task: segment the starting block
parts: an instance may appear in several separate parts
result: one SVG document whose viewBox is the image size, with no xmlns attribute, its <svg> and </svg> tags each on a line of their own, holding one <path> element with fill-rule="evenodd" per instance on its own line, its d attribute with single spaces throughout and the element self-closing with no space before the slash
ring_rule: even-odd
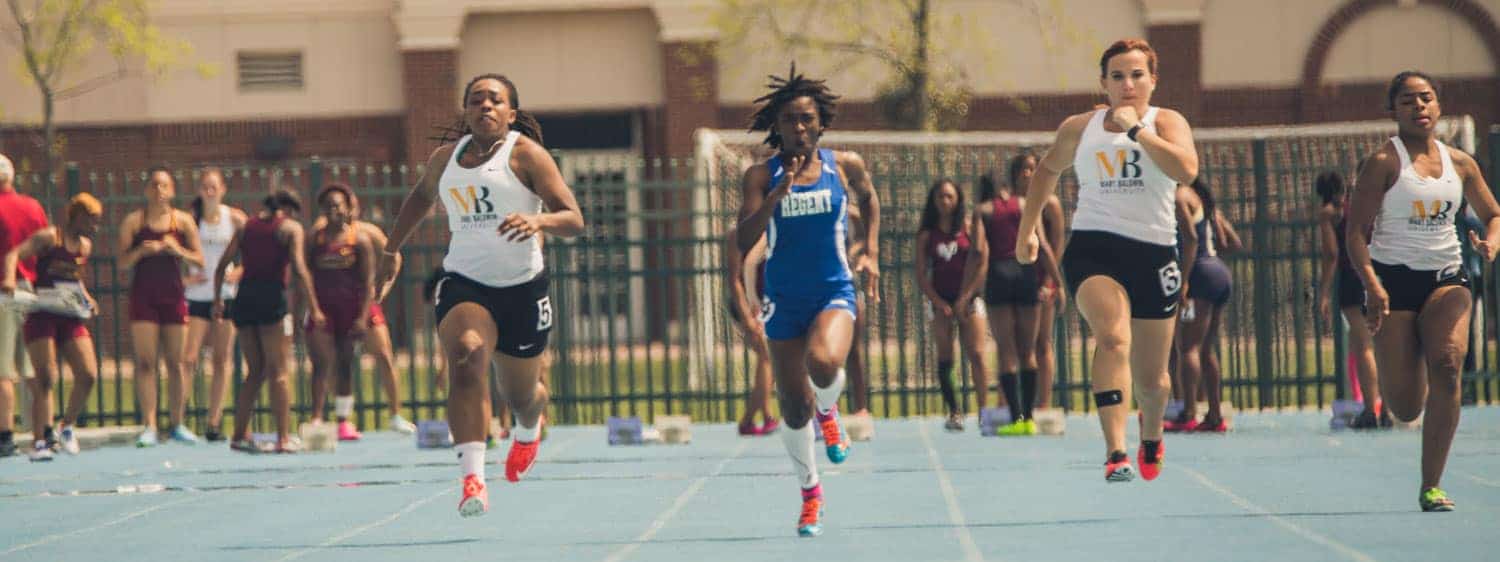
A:
<svg viewBox="0 0 1500 562">
<path fill-rule="evenodd" d="M 1348 429 L 1354 420 L 1365 410 L 1362 401 L 1350 400 L 1335 400 L 1332 405 L 1333 416 L 1330 420 L 1330 429 L 1335 431 L 1339 430 Z"/>
<path fill-rule="evenodd" d="M 654 426 L 660 434 L 661 442 L 669 444 L 686 444 L 691 442 L 691 418 L 687 416 L 659 416 Z"/>
<path fill-rule="evenodd" d="M 1059 409 L 1046 409 L 1044 410 L 1035 410 L 1033 414 L 1037 427 L 1038 434 L 1045 435 L 1063 435 L 1065 431 L 1066 421 L 1064 413 Z"/>
<path fill-rule="evenodd" d="M 979 415 L 980 432 L 982 436 L 997 436 L 997 431 L 999 427 L 1010 424 L 1012 420 L 1009 410 L 1005 408 L 981 408 Z"/>
<path fill-rule="evenodd" d="M 335 452 L 338 441 L 335 424 L 325 423 L 302 423 L 298 429 L 298 434 L 304 445 L 304 450 L 311 452 Z"/>
<path fill-rule="evenodd" d="M 448 422 L 442 420 L 419 421 L 415 436 L 418 449 L 436 449 L 453 447 L 453 439 Z"/>
<path fill-rule="evenodd" d="M 845 422 L 845 428 L 849 435 L 851 441 L 870 441 L 874 436 L 873 418 L 868 412 L 855 415 L 851 415 Z"/>
<path fill-rule="evenodd" d="M 1164 412 L 1163 419 L 1166 420 L 1176 420 L 1185 408 L 1183 400 L 1171 399 L 1168 403 Z"/>
<path fill-rule="evenodd" d="M 258 452 L 263 453 L 275 453 L 278 442 L 278 437 L 276 433 L 251 433 L 251 440 Z"/>
<path fill-rule="evenodd" d="M 640 417 L 610 417 L 607 421 L 607 436 L 609 445 L 639 445 L 645 442 L 644 428 Z"/>
</svg>

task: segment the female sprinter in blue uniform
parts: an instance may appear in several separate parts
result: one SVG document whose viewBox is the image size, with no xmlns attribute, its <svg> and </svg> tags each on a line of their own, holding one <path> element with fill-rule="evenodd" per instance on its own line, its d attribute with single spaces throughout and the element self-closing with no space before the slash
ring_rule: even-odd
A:
<svg viewBox="0 0 1500 562">
<path fill-rule="evenodd" d="M 814 435 L 809 423 L 815 419 L 825 439 L 829 461 L 840 464 L 847 456 L 849 439 L 838 421 L 836 403 L 846 381 L 843 366 L 851 345 L 855 316 L 854 271 L 867 275 L 865 288 L 872 302 L 876 295 L 879 219 L 878 201 L 863 160 L 858 154 L 817 148 L 822 131 L 833 122 L 836 99 L 822 80 L 811 80 L 795 72 L 795 66 L 785 79 L 772 77 L 771 92 L 754 101 L 762 106 L 754 114 L 750 130 L 769 132 L 764 142 L 778 151 L 774 157 L 745 171 L 742 183 L 742 204 L 737 232 L 739 251 L 748 251 L 763 234 L 768 238 L 762 318 L 772 357 L 780 407 L 786 429 L 782 436 L 800 480 L 803 503 L 797 529 L 800 536 L 820 535 L 822 496 L 814 456 Z M 846 252 L 849 204 L 857 204 L 865 223 L 866 249 L 852 265 Z"/>
</svg>

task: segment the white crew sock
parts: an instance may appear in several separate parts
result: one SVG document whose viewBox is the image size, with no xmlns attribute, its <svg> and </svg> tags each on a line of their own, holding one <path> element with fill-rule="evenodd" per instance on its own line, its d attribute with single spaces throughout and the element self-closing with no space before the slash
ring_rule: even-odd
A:
<svg viewBox="0 0 1500 562">
<path fill-rule="evenodd" d="M 486 444 L 481 441 L 474 441 L 455 445 L 463 477 L 474 473 L 482 481 L 485 477 L 485 460 Z"/>
<path fill-rule="evenodd" d="M 832 383 L 826 388 L 819 387 L 815 384 L 812 385 L 815 393 L 816 405 L 817 409 L 820 414 L 826 415 L 830 412 L 837 406 L 838 400 L 845 386 L 846 380 L 845 370 L 840 367 Z"/>
</svg>

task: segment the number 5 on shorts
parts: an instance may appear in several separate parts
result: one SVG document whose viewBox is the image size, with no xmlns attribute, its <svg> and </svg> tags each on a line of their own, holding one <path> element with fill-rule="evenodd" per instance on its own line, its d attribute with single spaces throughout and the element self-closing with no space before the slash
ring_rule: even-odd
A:
<svg viewBox="0 0 1500 562">
<path fill-rule="evenodd" d="M 552 309 L 550 303 L 550 299 L 547 295 L 537 300 L 538 316 L 536 331 L 541 332 L 549 329 L 552 325 Z"/>
</svg>

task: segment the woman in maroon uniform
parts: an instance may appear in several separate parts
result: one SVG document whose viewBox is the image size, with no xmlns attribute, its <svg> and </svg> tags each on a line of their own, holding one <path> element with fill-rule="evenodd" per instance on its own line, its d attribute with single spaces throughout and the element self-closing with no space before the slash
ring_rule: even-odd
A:
<svg viewBox="0 0 1500 562">
<path fill-rule="evenodd" d="M 1011 423 L 997 429 L 1001 436 L 1034 435 L 1037 431 L 1032 415 L 1037 385 L 1036 343 L 1038 326 L 1037 307 L 1041 285 L 1036 269 L 1040 269 L 1059 286 L 1063 283 L 1050 244 L 1035 231 L 1024 233 L 1026 238 L 1039 238 L 1042 259 L 1038 265 L 1019 263 L 1014 250 L 1017 239 L 1021 237 L 1020 222 L 1024 200 L 1013 185 L 998 185 L 992 174 L 980 177 L 980 204 L 975 207 L 974 221 L 978 223 L 977 232 L 982 232 L 988 260 L 984 291 L 985 305 L 998 356 L 1000 385 L 1011 414 Z"/>
<path fill-rule="evenodd" d="M 148 171 L 145 192 L 147 203 L 145 209 L 131 212 L 122 222 L 119 235 L 119 264 L 130 271 L 129 314 L 137 393 L 144 429 L 137 441 L 137 447 L 149 447 L 158 444 L 156 421 L 158 404 L 156 370 L 158 358 L 164 362 L 168 383 L 171 438 L 182 443 L 197 443 L 197 437 L 184 426 L 187 393 L 183 368 L 188 310 L 182 273 L 184 264 L 202 267 L 203 261 L 196 221 L 189 213 L 172 207 L 176 182 L 168 169 L 157 167 Z"/>
<path fill-rule="evenodd" d="M 224 312 L 222 290 L 228 265 L 238 257 L 243 271 L 232 319 L 238 329 L 240 346 L 248 367 L 246 377 L 236 395 L 234 428 L 231 438 L 231 448 L 243 452 L 259 452 L 249 435 L 250 416 L 262 384 L 269 381 L 271 403 L 278 435 L 277 452 L 294 452 L 289 441 L 291 388 L 286 376 L 289 341 L 283 325 L 287 310 L 284 286 L 289 266 L 296 275 L 299 287 L 308 305 L 314 327 L 322 327 L 327 322 L 312 287 L 304 258 L 303 228 L 294 218 L 301 210 L 301 202 L 292 191 L 280 189 L 264 200 L 264 208 L 237 230 L 215 271 L 213 316 L 220 319 Z"/>
<path fill-rule="evenodd" d="M 328 389 L 330 368 L 334 372 L 335 404 L 338 438 L 342 441 L 358 440 L 361 434 L 350 420 L 353 412 L 352 378 L 355 361 L 354 346 L 356 339 L 363 337 L 369 326 L 373 304 L 374 255 L 370 239 L 355 225 L 351 204 L 354 199 L 352 190 L 344 184 L 332 183 L 321 190 L 317 198 L 326 222 L 309 239 L 306 255 L 318 301 L 328 320 L 320 329 L 308 325 L 308 344 L 315 358 L 312 397 L 313 421 L 321 420 Z"/>
<path fill-rule="evenodd" d="M 33 428 L 45 428 L 41 435 L 52 434 L 52 387 L 59 372 L 57 358 L 60 353 L 73 373 L 73 384 L 61 422 L 60 444 L 70 455 L 79 453 L 79 444 L 73 429 L 96 379 L 97 369 L 94 347 L 84 319 L 45 311 L 36 311 L 27 316 L 23 329 L 24 337 L 35 375 L 31 380 L 33 403 Z M 0 287 L 6 294 L 13 294 L 16 288 L 16 264 L 35 256 L 37 268 L 36 289 L 51 288 L 69 290 L 86 302 L 93 313 L 97 313 L 97 303 L 84 287 L 82 271 L 93 250 L 92 236 L 97 233 L 102 214 L 102 204 L 89 193 L 81 193 L 71 199 L 66 209 L 64 227 L 43 228 L 4 257 L 4 280 Z M 53 453 L 44 439 L 38 439 L 31 454 L 32 461 L 50 460 Z"/>
<path fill-rule="evenodd" d="M 952 378 L 954 364 L 953 341 L 953 324 L 957 320 L 965 357 L 969 362 L 979 410 L 987 405 L 988 387 L 983 355 L 985 328 L 984 304 L 976 298 L 983 288 L 984 248 L 972 242 L 983 235 L 976 228 L 977 222 L 965 220 L 963 191 L 951 180 L 941 179 L 930 188 L 916 239 L 916 276 L 919 288 L 927 299 L 927 309 L 938 354 L 938 377 L 948 415 L 945 429 L 962 432 L 964 413 L 959 404 L 957 386 Z"/>
</svg>

